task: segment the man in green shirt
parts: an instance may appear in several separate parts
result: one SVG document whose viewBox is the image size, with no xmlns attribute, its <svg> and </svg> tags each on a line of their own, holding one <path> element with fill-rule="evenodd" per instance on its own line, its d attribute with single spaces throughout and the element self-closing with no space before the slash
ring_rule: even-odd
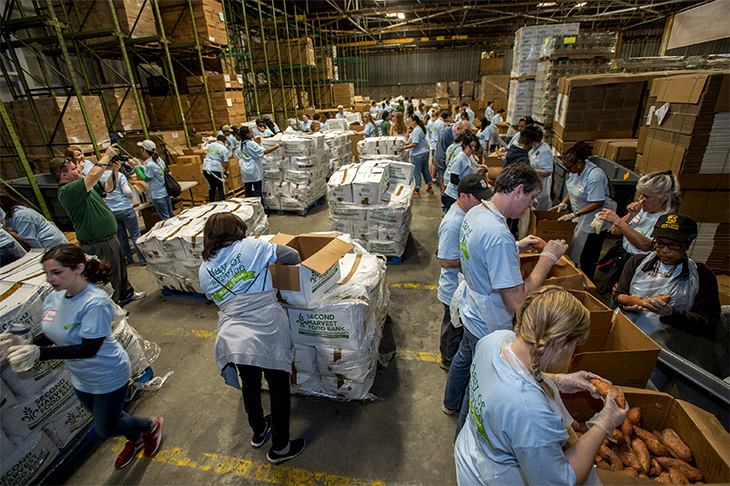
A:
<svg viewBox="0 0 730 486">
<path fill-rule="evenodd" d="M 117 224 L 115 216 L 103 200 L 102 195 L 115 189 L 118 179 L 119 161 L 112 162 L 113 156 L 119 153 L 113 145 L 105 153 L 99 162 L 93 166 L 84 178 L 71 159 L 57 158 L 50 162 L 50 172 L 60 184 L 58 192 L 59 200 L 71 219 L 81 249 L 88 255 L 94 255 L 107 261 L 112 267 L 112 284 L 114 292 L 112 298 L 116 303 L 123 305 L 133 300 L 139 300 L 147 295 L 143 292 L 135 292 L 128 280 L 123 251 L 117 237 Z M 106 170 L 111 170 L 112 174 L 107 180 L 105 186 L 100 183 L 101 178 Z"/>
</svg>

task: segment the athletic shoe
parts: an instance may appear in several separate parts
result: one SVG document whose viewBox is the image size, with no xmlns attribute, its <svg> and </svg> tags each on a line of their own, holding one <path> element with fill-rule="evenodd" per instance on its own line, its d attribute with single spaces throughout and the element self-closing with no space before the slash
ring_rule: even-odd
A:
<svg viewBox="0 0 730 486">
<path fill-rule="evenodd" d="M 143 440 L 141 438 L 138 442 L 131 441 L 127 441 L 124 448 L 118 456 L 115 462 L 115 469 L 122 469 L 131 462 L 136 455 L 139 450 L 143 448 L 144 444 Z"/>
<path fill-rule="evenodd" d="M 450 368 L 450 362 L 447 362 L 443 360 L 442 359 L 439 363 L 440 368 L 448 372 Z"/>
<path fill-rule="evenodd" d="M 430 185 L 428 187 L 427 185 L 426 192 L 432 194 L 434 193 L 434 192 Z"/>
<path fill-rule="evenodd" d="M 420 190 L 419 188 L 415 188 L 414 193 L 414 195 L 419 195 L 420 197 Z"/>
<path fill-rule="evenodd" d="M 286 453 L 282 453 L 280 454 L 273 451 L 273 447 L 268 451 L 267 456 L 268 461 L 274 464 L 277 464 L 293 458 L 301 454 L 306 446 L 306 442 L 304 438 L 299 438 L 289 442 L 289 451 Z"/>
<path fill-rule="evenodd" d="M 138 300 L 140 300 L 146 297 L 146 293 L 144 292 L 134 292 L 130 298 L 131 301 Z"/>
<path fill-rule="evenodd" d="M 450 415 L 451 415 L 455 414 L 459 412 L 459 410 L 451 410 L 445 407 L 445 405 L 442 405 L 442 410 L 445 414 Z"/>
<path fill-rule="evenodd" d="M 142 439 L 144 443 L 144 453 L 146 457 L 150 457 L 156 453 L 161 442 L 162 435 L 163 417 L 157 417 L 151 419 L 155 424 L 154 428 L 150 431 L 143 433 Z"/>
<path fill-rule="evenodd" d="M 269 419 L 265 420 L 265 427 L 264 431 L 260 434 L 255 434 L 252 436 L 251 443 L 252 447 L 259 448 L 265 444 L 269 439 L 271 437 L 272 429 Z"/>
</svg>

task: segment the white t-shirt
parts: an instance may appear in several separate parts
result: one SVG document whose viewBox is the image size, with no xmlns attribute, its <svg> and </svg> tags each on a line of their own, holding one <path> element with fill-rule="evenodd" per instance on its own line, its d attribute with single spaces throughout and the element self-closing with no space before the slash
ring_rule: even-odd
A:
<svg viewBox="0 0 730 486">
<path fill-rule="evenodd" d="M 553 173 L 553 156 L 549 145 L 543 141 L 534 149 L 529 152 L 530 164 L 533 168 Z M 552 175 L 542 178 L 543 186 L 541 193 L 537 196 L 538 210 L 549 210 L 552 206 L 550 196 L 552 181 Z"/>
<path fill-rule="evenodd" d="M 82 343 L 82 338 L 93 339 L 106 337 L 95 358 L 64 360 L 66 368 L 71 372 L 73 387 L 85 393 L 102 394 L 109 393 L 126 385 L 131 375 L 131 369 L 129 357 L 120 343 L 111 337 L 115 311 L 108 294 L 93 284 L 89 284 L 82 292 L 71 298 L 66 298 L 66 291 L 54 291 L 44 301 L 44 313 L 41 323 L 44 334 L 58 346 L 78 345 Z"/>
<path fill-rule="evenodd" d="M 203 170 L 211 172 L 224 172 L 223 163 L 224 162 L 228 161 L 230 155 L 227 147 L 220 142 L 216 141 L 208 145 L 205 158 L 203 164 Z"/>
<path fill-rule="evenodd" d="M 577 219 L 578 224 L 575 231 L 589 232 L 593 230 L 590 225 L 597 213 L 604 209 L 611 209 L 610 193 L 608 187 L 608 180 L 606 175 L 603 171 L 590 161 L 586 161 L 585 168 L 581 174 L 570 174 L 566 183 L 566 187 L 568 192 L 572 210 L 575 212 L 584 208 L 592 202 L 603 201 L 602 206 L 590 213 L 583 215 Z M 607 225 L 603 227 L 607 230 Z"/>
<path fill-rule="evenodd" d="M 459 237 L 461 226 L 466 213 L 456 204 L 452 204 L 449 210 L 440 223 L 438 233 L 439 242 L 438 247 L 438 258 L 446 260 L 456 260 L 460 258 Z M 459 268 L 441 268 L 439 281 L 438 296 L 439 301 L 449 306 L 454 293 L 458 285 L 458 280 Z"/>
<path fill-rule="evenodd" d="M 630 227 L 639 233 L 647 237 L 651 237 L 655 225 L 658 219 L 663 213 L 660 212 L 656 213 L 649 213 L 641 209 L 639 213 L 634 216 L 629 223 Z M 628 241 L 626 237 L 623 237 L 623 248 L 629 253 L 633 255 L 641 253 L 648 253 L 638 249 Z"/>
<path fill-rule="evenodd" d="M 506 219 L 500 214 L 488 209 L 482 204 L 473 208 L 466 214 L 460 231 L 461 267 L 469 291 L 465 295 L 461 309 L 461 318 L 464 326 L 478 339 L 498 329 L 512 329 L 512 313 L 507 308 L 498 290 L 512 288 L 523 283 L 517 244 L 506 223 Z"/>
<path fill-rule="evenodd" d="M 118 172 L 117 184 L 112 192 L 108 193 L 104 199 L 104 201 L 112 212 L 117 212 L 132 209 L 132 205 L 129 197 L 123 192 L 122 187 L 128 185 L 128 182 L 125 175 L 120 172 Z M 101 181 L 104 185 L 108 179 L 112 174 L 112 170 L 106 170 L 102 176 Z"/>
</svg>

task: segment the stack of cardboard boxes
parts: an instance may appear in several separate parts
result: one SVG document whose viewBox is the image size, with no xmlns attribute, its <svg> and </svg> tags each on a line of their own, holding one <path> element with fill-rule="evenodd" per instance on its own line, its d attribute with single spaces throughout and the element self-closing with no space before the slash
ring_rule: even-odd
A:
<svg viewBox="0 0 730 486">
<path fill-rule="evenodd" d="M 109 2 L 78 2 L 69 13 L 68 6 L 63 6 L 61 0 L 53 0 L 53 5 L 58 19 L 64 21 L 67 17 L 70 24 L 70 29 L 75 32 L 79 31 L 83 22 L 83 30 L 87 31 L 113 30 L 115 28 Z M 138 38 L 156 36 L 158 32 L 152 6 L 149 2 L 142 0 L 114 0 L 115 11 L 122 32 L 130 33 L 132 38 Z M 110 36 L 96 38 L 96 42 L 101 42 L 117 40 Z"/>
<path fill-rule="evenodd" d="M 485 109 L 488 101 L 493 101 L 493 110 L 496 111 L 502 108 L 506 109 L 508 105 L 508 97 L 510 85 L 510 76 L 505 74 L 482 75 L 479 92 L 479 106 L 476 108 Z"/>
<path fill-rule="evenodd" d="M 209 108 L 204 91 L 202 76 L 192 76 L 187 78 L 187 84 L 189 92 L 188 100 L 191 104 L 186 116 L 186 124 L 201 130 L 210 129 L 210 112 L 211 108 L 217 127 L 227 124 L 239 124 L 246 121 L 246 114 L 243 96 L 243 81 L 241 75 L 218 74 L 206 72 L 207 82 L 211 105 Z"/>
<path fill-rule="evenodd" d="M 353 157 L 350 140 L 350 135 L 348 131 L 340 130 L 328 130 L 325 132 L 325 142 L 329 150 L 329 176 L 344 165 L 352 163 Z"/>
<path fill-rule="evenodd" d="M 334 106 L 342 105 L 345 106 L 352 106 L 354 103 L 354 83 L 336 83 L 331 85 L 332 98 L 332 102 Z"/>
<path fill-rule="evenodd" d="M 113 131 L 142 131 L 142 126 L 131 87 L 116 87 L 106 86 L 101 92 L 103 106 L 106 117 L 107 126 Z M 148 123 L 144 105 L 142 105 L 145 122 Z"/>
<path fill-rule="evenodd" d="M 174 0 L 167 0 L 159 5 L 166 36 L 172 38 L 172 45 L 195 43 L 196 32 L 198 40 L 201 44 L 211 44 L 228 45 L 227 31 L 222 3 L 215 0 Z M 193 30 L 193 22 L 189 9 L 189 3 L 192 3 L 193 14 L 195 26 Z"/>
</svg>

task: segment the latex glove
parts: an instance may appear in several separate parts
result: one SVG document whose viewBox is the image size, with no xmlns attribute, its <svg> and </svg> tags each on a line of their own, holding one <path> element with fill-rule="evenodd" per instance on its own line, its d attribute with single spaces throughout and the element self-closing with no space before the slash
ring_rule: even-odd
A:
<svg viewBox="0 0 730 486">
<path fill-rule="evenodd" d="M 603 378 L 598 375 L 585 371 L 580 371 L 568 374 L 556 374 L 554 380 L 560 391 L 567 393 L 575 393 L 586 390 L 595 398 L 602 398 L 596 390 L 594 386 L 590 382 L 591 379 L 598 379 L 603 380 Z"/>
<path fill-rule="evenodd" d="M 623 309 L 622 310 L 634 313 L 639 313 L 645 310 L 642 306 L 629 306 L 621 305 L 619 306 Z M 631 297 L 642 297 L 636 294 L 635 294 Z"/>
<path fill-rule="evenodd" d="M 670 315 L 673 311 L 673 306 L 660 300 L 656 298 L 649 298 L 647 303 L 644 304 L 643 309 L 644 309 L 657 314 L 661 316 L 666 316 Z"/>
<path fill-rule="evenodd" d="M 12 335 L 9 333 L 0 333 L 0 363 L 4 362 L 8 355 L 9 349 L 12 345 Z"/>
<path fill-rule="evenodd" d="M 529 235 L 524 238 L 518 241 L 517 240 L 517 244 L 519 252 L 524 252 L 529 249 L 535 249 L 535 245 L 540 244 L 540 238 L 536 237 L 532 235 Z"/>
<path fill-rule="evenodd" d="M 569 221 L 567 222 L 573 221 L 577 216 L 574 214 L 576 213 L 569 213 L 558 218 L 558 221 Z"/>
<path fill-rule="evenodd" d="M 621 218 L 613 211 L 609 209 L 603 209 L 599 214 L 598 212 L 598 216 L 602 220 L 615 225 L 619 222 Z"/>
<path fill-rule="evenodd" d="M 590 426 L 595 425 L 601 427 L 606 433 L 608 437 L 611 437 L 613 430 L 621 425 L 626 417 L 629 409 L 629 405 L 627 401 L 624 408 L 619 407 L 615 402 L 616 394 L 612 392 L 607 395 L 604 408 L 593 416 L 590 420 L 585 423 Z"/>
<path fill-rule="evenodd" d="M 548 241 L 543 250 L 542 253 L 549 253 L 555 256 L 559 260 L 567 251 L 569 247 L 565 240 L 560 239 L 558 240 L 552 240 Z"/>
<path fill-rule="evenodd" d="M 549 209 L 549 211 L 554 211 L 561 212 L 566 211 L 568 206 L 567 205 L 567 204 L 562 202 L 557 205 Z"/>
<path fill-rule="evenodd" d="M 30 345 L 13 346 L 9 348 L 9 352 L 8 359 L 14 371 L 18 372 L 27 371 L 33 366 L 40 356 L 40 348 L 36 345 L 28 344 Z"/>
</svg>

